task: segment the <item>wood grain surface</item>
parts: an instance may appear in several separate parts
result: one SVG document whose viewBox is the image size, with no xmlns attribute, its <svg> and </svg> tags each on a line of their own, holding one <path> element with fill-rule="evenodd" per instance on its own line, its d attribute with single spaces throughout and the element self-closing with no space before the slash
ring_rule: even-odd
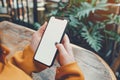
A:
<svg viewBox="0 0 120 80">
<path fill-rule="evenodd" d="M 85 77 L 85 80 L 116 80 L 116 78 L 111 69 L 105 62 L 104 60 L 94 53 L 90 51 L 83 48 L 77 46 L 73 44 L 71 44 L 72 48 L 73 48 L 74 56 L 76 60 L 78 63 L 78 64 L 83 72 Z M 30 43 L 31 38 L 32 34 L 36 31 L 34 31 L 23 26 L 17 25 L 7 21 L 2 21 L 4 22 L 0 22 L 0 31 L 2 32 L 1 36 L 2 40 L 2 42 L 5 46 L 9 47 L 10 51 L 10 54 L 6 57 L 9 59 L 13 54 L 14 53 L 19 50 L 23 50 L 25 46 L 26 45 Z M 57 62 L 55 61 L 54 65 L 50 68 L 48 68 L 45 70 L 39 73 L 33 73 L 33 79 L 36 80 L 54 80 L 56 67 L 59 66 Z"/>
</svg>

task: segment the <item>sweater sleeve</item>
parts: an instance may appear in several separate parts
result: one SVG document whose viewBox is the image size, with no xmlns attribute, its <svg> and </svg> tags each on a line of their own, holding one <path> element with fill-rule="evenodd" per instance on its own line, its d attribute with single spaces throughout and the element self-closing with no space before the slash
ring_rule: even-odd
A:
<svg viewBox="0 0 120 80">
<path fill-rule="evenodd" d="M 35 61 L 34 62 L 33 56 L 34 58 L 34 53 L 29 45 L 28 46 L 27 45 L 23 51 L 19 51 L 15 53 L 13 57 L 12 57 L 10 61 L 19 68 L 21 69 L 29 75 L 31 75 L 32 72 L 39 72 L 44 69 L 45 69 L 45 66 Z"/>
<path fill-rule="evenodd" d="M 70 64 L 57 68 L 56 73 L 56 80 L 84 80 L 84 77 L 82 72 L 76 62 Z"/>
</svg>

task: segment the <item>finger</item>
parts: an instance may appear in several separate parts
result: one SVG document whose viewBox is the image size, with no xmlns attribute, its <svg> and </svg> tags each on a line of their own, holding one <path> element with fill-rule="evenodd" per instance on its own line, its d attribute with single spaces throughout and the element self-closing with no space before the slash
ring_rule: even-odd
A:
<svg viewBox="0 0 120 80">
<path fill-rule="evenodd" d="M 75 57 L 70 56 L 67 52 L 62 44 L 57 44 L 56 46 L 59 52 L 59 53 L 57 58 L 59 59 L 57 59 L 61 66 L 68 64 L 75 61 L 74 58 Z"/>
<path fill-rule="evenodd" d="M 63 42 L 63 44 L 66 43 L 70 43 L 70 41 L 67 34 L 65 34 L 63 38 L 62 44 Z"/>
<path fill-rule="evenodd" d="M 57 58 L 57 60 L 60 64 L 61 66 L 63 62 L 60 60 L 67 60 L 65 59 L 67 55 L 67 54 L 66 50 L 65 50 L 63 45 L 61 44 L 56 44 L 56 48 L 58 49 L 59 55 L 58 53 L 56 60 Z"/>
<path fill-rule="evenodd" d="M 46 28 L 47 24 L 47 23 L 46 21 L 38 31 L 40 34 L 41 35 L 42 35 Z"/>
<path fill-rule="evenodd" d="M 73 56 L 72 46 L 71 48 L 69 37 L 67 35 L 66 33 L 63 39 L 63 44 L 65 48 L 69 55 Z"/>
<path fill-rule="evenodd" d="M 56 48 L 57 48 L 60 54 L 66 54 L 67 53 L 63 45 L 61 44 L 56 44 Z"/>
</svg>

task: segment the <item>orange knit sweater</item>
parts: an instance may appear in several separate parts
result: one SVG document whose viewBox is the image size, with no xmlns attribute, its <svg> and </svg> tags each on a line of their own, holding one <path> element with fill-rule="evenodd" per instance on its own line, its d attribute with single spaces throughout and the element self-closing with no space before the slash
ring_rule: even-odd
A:
<svg viewBox="0 0 120 80">
<path fill-rule="evenodd" d="M 40 65 L 40 64 L 33 60 L 34 53 L 33 52 L 30 47 L 31 46 L 26 46 L 26 47 L 23 51 L 19 51 L 13 55 L 13 56 L 10 60 L 6 60 L 5 58 L 5 63 L 0 62 L 0 80 L 32 80 L 31 73 L 34 72 L 38 72 L 42 70 L 43 68 L 44 67 Z M 55 80 L 84 80 L 84 79 L 83 75 L 76 62 L 69 64 L 65 66 L 60 67 L 56 69 L 56 75 Z"/>
</svg>

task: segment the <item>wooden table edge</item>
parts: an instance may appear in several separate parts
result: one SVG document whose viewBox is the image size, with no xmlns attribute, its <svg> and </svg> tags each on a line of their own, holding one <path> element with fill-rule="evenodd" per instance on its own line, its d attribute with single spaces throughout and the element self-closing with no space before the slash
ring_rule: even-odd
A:
<svg viewBox="0 0 120 80">
<path fill-rule="evenodd" d="M 114 73 L 108 64 L 99 56 L 91 51 L 88 50 L 84 48 L 78 46 L 74 44 L 71 44 L 72 47 L 80 49 L 83 49 L 89 52 L 97 57 L 103 64 L 110 72 L 110 74 L 112 77 L 111 76 L 112 80 L 117 80 L 117 79 Z"/>
</svg>

